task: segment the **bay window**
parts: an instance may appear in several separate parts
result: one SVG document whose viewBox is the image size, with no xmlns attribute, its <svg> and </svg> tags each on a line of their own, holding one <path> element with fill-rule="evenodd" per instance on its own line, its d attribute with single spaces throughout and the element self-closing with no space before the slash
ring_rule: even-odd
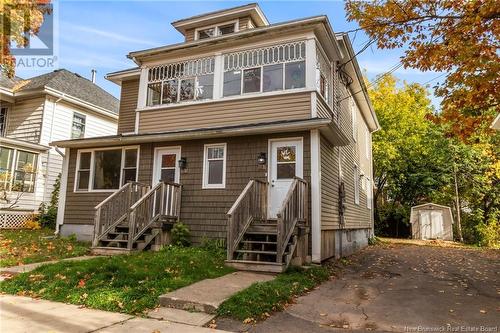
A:
<svg viewBox="0 0 500 333">
<path fill-rule="evenodd" d="M 27 192 L 34 192 L 37 168 L 38 154 L 26 151 L 4 147 L 0 147 L 0 190 L 6 191 Z"/>
<path fill-rule="evenodd" d="M 90 191 L 95 190 L 100 191 L 117 190 L 127 182 L 137 180 L 138 160 L 138 147 L 124 147 L 122 148 L 98 149 L 87 151 L 79 151 L 77 161 L 77 165 L 75 187 L 75 191 Z"/>
<path fill-rule="evenodd" d="M 222 144 L 211 144 L 205 145 L 204 150 L 203 177 L 203 188 L 225 188 L 226 157 L 226 144 L 224 143 Z"/>
</svg>

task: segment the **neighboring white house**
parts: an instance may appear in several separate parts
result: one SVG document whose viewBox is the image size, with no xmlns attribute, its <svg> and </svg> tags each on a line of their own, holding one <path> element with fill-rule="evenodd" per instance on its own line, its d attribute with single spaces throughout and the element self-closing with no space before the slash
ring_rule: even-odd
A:
<svg viewBox="0 0 500 333">
<path fill-rule="evenodd" d="M 0 226 L 13 227 L 31 213 L 38 210 L 40 203 L 49 201 L 55 181 L 62 170 L 64 150 L 49 147 L 50 142 L 57 140 L 86 138 L 116 134 L 119 104 L 118 100 L 91 81 L 67 70 L 61 69 L 50 73 L 27 79 L 0 77 Z"/>
</svg>

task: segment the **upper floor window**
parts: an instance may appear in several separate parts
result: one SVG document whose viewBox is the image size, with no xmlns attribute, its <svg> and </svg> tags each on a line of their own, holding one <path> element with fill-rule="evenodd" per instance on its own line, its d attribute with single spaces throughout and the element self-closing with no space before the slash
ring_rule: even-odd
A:
<svg viewBox="0 0 500 333">
<path fill-rule="evenodd" d="M 6 132 L 6 127 L 7 113 L 7 109 L 6 107 L 2 107 L 1 109 L 0 107 L 0 136 L 5 136 Z"/>
<path fill-rule="evenodd" d="M 371 147 L 370 133 L 369 131 L 366 127 L 365 129 L 365 150 L 366 158 L 370 159 Z"/>
<path fill-rule="evenodd" d="M 196 39 L 205 39 L 213 37 L 218 36 L 229 34 L 234 32 L 237 30 L 236 26 L 236 22 L 231 22 L 233 23 L 226 23 L 218 25 L 203 28 L 197 29 L 196 30 Z"/>
<path fill-rule="evenodd" d="M 359 182 L 360 175 L 358 166 L 356 165 L 353 166 L 354 188 L 354 202 L 359 205 L 359 199 L 360 195 Z"/>
<path fill-rule="evenodd" d="M 357 116 L 357 108 L 354 100 L 351 96 L 350 101 L 350 106 L 352 121 L 352 134 L 354 142 L 358 141 L 357 140 L 358 131 Z"/>
<path fill-rule="evenodd" d="M 295 89 L 305 87 L 305 41 L 297 42 L 227 54 L 224 57 L 224 71 L 223 96 L 230 96 L 248 93 L 265 92 L 276 91 L 286 89 Z"/>
<path fill-rule="evenodd" d="M 320 94 L 325 100 L 331 106 L 331 75 L 332 67 L 327 57 L 323 54 L 322 50 L 318 47 L 316 47 L 316 81 L 317 89 Z"/>
<path fill-rule="evenodd" d="M 86 119 L 85 115 L 77 114 L 79 113 L 74 113 L 73 115 L 72 126 L 71 135 L 71 139 L 79 139 L 84 137 L 85 131 Z"/>
<path fill-rule="evenodd" d="M 214 69 L 214 57 L 206 58 L 191 60 L 159 66 L 149 69 L 148 78 L 147 101 L 147 105 L 151 106 L 163 104 L 169 104 L 193 100 L 213 99 Z"/>
</svg>

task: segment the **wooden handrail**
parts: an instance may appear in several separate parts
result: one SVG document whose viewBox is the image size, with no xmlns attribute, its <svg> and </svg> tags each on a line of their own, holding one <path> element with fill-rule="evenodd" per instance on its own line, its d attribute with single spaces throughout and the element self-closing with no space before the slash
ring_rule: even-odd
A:
<svg viewBox="0 0 500 333">
<path fill-rule="evenodd" d="M 178 221 L 180 218 L 180 205 L 182 185 L 174 183 L 159 182 L 139 200 L 129 208 L 128 217 L 129 226 L 128 245 L 128 249 L 132 249 L 134 243 L 142 234 L 162 217 L 173 218 Z"/>
<path fill-rule="evenodd" d="M 147 190 L 148 186 L 138 182 L 128 182 L 115 192 L 95 207 L 95 216 L 94 231 L 93 246 L 97 246 L 98 242 L 114 227 L 123 221 L 124 221 L 127 216 L 129 207 L 142 197 Z"/>
<path fill-rule="evenodd" d="M 249 226 L 253 220 L 261 220 L 266 219 L 267 213 L 267 189 L 268 183 L 257 179 L 254 179 L 249 181 L 233 205 L 227 213 L 228 219 L 227 246 L 227 259 L 232 261 L 235 250 Z"/>
<path fill-rule="evenodd" d="M 277 215 L 277 262 L 282 264 L 283 254 L 298 222 L 306 222 L 308 217 L 308 183 L 301 178 L 295 177 L 290 187 L 279 211 Z"/>
</svg>

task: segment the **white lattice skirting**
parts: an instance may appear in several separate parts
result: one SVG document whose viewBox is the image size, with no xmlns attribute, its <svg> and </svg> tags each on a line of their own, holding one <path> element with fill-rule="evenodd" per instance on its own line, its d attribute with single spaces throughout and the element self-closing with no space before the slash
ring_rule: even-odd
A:
<svg viewBox="0 0 500 333">
<path fill-rule="evenodd" d="M 27 211 L 0 211 L 0 229 L 17 229 L 26 227 L 26 222 L 33 216 L 33 212 Z"/>
</svg>

